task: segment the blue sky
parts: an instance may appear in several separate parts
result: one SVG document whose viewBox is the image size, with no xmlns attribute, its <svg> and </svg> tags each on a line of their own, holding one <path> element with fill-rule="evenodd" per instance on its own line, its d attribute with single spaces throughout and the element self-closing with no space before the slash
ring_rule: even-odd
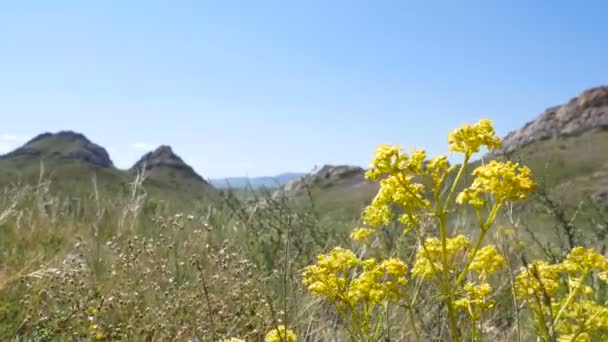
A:
<svg viewBox="0 0 608 342">
<path fill-rule="evenodd" d="M 273 1 L 26 1 L 1 2 L 0 8 L 0 154 L 19 145 L 23 140 L 41 132 L 69 129 L 84 133 L 95 142 L 107 148 L 118 167 L 129 167 L 141 154 L 159 144 L 169 144 L 205 177 L 273 175 L 285 171 L 309 171 L 315 164 L 340 163 L 366 165 L 378 143 L 427 148 L 431 154 L 446 152 L 446 135 L 453 127 L 485 117 L 492 118 L 501 135 L 526 123 L 546 108 L 567 101 L 588 87 L 608 83 L 608 53 L 606 17 L 608 3 L 564 1 L 442 1 Z"/>
</svg>

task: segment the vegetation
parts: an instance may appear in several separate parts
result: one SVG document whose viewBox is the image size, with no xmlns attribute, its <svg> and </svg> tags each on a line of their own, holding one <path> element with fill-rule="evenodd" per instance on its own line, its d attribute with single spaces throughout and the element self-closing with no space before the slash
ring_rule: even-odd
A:
<svg viewBox="0 0 608 342">
<path fill-rule="evenodd" d="M 366 176 L 379 184 L 379 190 L 371 202 L 360 195 L 354 204 L 336 188 L 324 202 L 320 192 L 311 191 L 308 201 L 293 202 L 260 188 L 246 195 L 229 191 L 207 191 L 199 197 L 189 184 L 180 188 L 180 174 L 176 175 L 171 186 L 142 174 L 123 182 L 125 175 L 110 169 L 95 169 L 95 178 L 78 162 L 62 163 L 63 176 L 41 171 L 40 164 L 22 161 L 14 170 L 34 169 L 18 181 L 6 182 L 0 198 L 0 340 L 46 340 L 273 341 L 463 341 L 604 341 L 608 335 L 608 265 L 605 242 L 608 220 L 603 208 L 592 205 L 581 193 L 576 202 L 564 201 L 554 189 L 560 180 L 537 165 L 523 166 L 535 147 L 529 146 L 513 155 L 484 163 L 470 161 L 475 152 L 501 145 L 488 120 L 454 130 L 449 139 L 451 150 L 464 156 L 461 165 L 450 165 L 445 156 L 428 158 L 422 149 L 406 154 L 397 146 L 381 145 Z M 348 213 L 367 204 L 359 221 Z M 3 177 L 17 179 L 6 163 Z M 599 163 L 576 174 L 595 172 Z M 340 196 L 347 210 L 339 213 Z M 169 170 L 161 170 L 161 177 L 168 177 Z M 49 162 L 43 170 L 57 167 Z M 573 170 L 574 164 L 558 171 Z"/>
</svg>

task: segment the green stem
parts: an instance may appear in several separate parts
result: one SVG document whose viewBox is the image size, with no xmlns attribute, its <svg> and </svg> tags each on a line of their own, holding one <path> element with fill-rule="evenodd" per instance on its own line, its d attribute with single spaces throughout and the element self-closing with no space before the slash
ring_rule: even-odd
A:
<svg viewBox="0 0 608 342">
<path fill-rule="evenodd" d="M 420 336 L 416 326 L 415 320 L 415 316 L 413 312 L 412 308 L 409 304 L 407 307 L 408 314 L 415 337 L 415 341 L 418 342 L 420 342 Z"/>
<path fill-rule="evenodd" d="M 446 302 L 453 341 L 459 341 L 460 339 L 453 303 L 452 287 L 450 285 L 448 256 L 447 255 L 447 215 L 449 206 L 453 195 L 460 180 L 466 169 L 470 155 L 467 153 L 453 183 L 447 196 L 446 201 L 442 204 L 437 195 L 436 198 L 436 214 L 439 219 L 439 225 L 441 237 L 442 251 L 442 259 L 445 291 L 447 296 Z"/>
<path fill-rule="evenodd" d="M 469 159 L 470 159 L 470 154 L 466 153 L 465 156 L 463 163 L 460 168 L 452 185 L 446 199 L 445 204 L 445 208 L 443 208 L 447 211 L 451 202 L 451 199 L 461 178 L 465 171 L 467 167 Z"/>
<path fill-rule="evenodd" d="M 496 203 L 492 209 L 485 223 L 481 227 L 481 233 L 472 252 L 471 256 L 468 260 L 463 270 L 460 274 L 455 283 L 455 286 L 459 286 L 465 278 L 471 265 L 479 250 L 483 241 L 493 222 L 496 216 L 501 205 L 500 203 Z"/>
<path fill-rule="evenodd" d="M 560 309 L 553 322 L 553 326 L 556 326 L 559 320 L 566 309 L 572 301 L 574 298 L 579 292 L 583 285 L 582 284 L 588 273 L 589 272 L 583 272 L 577 283 L 578 285 L 569 295 L 565 302 Z"/>
<path fill-rule="evenodd" d="M 450 285 L 449 273 L 449 265 L 447 255 L 447 242 L 446 213 L 442 211 L 439 216 L 440 226 L 440 230 L 442 246 L 442 257 L 444 285 L 445 290 L 447 295 L 446 302 L 452 337 L 455 342 L 460 340 L 453 303 L 453 298 L 452 289 Z M 437 208 L 441 208 L 439 204 Z"/>
</svg>

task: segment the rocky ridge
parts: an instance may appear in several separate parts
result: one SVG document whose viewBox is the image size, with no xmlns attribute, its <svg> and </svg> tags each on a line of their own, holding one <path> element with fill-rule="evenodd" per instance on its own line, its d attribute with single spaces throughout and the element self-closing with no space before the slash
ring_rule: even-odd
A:
<svg viewBox="0 0 608 342">
<path fill-rule="evenodd" d="M 534 120 L 525 124 L 522 128 L 509 133 L 503 138 L 503 147 L 497 152 L 508 153 L 527 145 L 540 140 L 549 139 L 559 136 L 580 134 L 590 130 L 599 129 L 608 129 L 608 86 L 601 86 L 586 90 L 565 104 L 553 107 L 547 109 Z"/>
<path fill-rule="evenodd" d="M 341 186 L 355 188 L 371 183 L 364 178 L 365 169 L 357 166 L 345 165 L 324 165 L 315 169 L 310 173 L 302 177 L 288 181 L 282 188 L 283 193 L 288 196 L 296 195 L 301 193 L 305 190 L 307 186 L 313 186 L 321 188 L 332 186 Z"/>
</svg>

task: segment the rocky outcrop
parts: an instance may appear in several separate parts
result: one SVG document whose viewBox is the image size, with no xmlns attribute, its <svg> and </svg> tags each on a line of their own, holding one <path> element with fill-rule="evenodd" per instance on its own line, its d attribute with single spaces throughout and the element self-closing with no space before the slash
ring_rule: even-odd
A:
<svg viewBox="0 0 608 342">
<path fill-rule="evenodd" d="M 322 188 L 332 186 L 350 187 L 355 188 L 371 182 L 364 179 L 365 170 L 362 168 L 357 166 L 343 165 L 326 165 L 315 169 L 311 173 L 300 178 L 288 181 L 282 188 L 282 190 L 287 196 L 291 196 L 299 194 L 303 192 L 307 186 L 311 186 Z"/>
<path fill-rule="evenodd" d="M 146 154 L 129 170 L 134 173 L 144 170 L 148 171 L 160 167 L 166 167 L 183 171 L 187 175 L 197 179 L 203 183 L 207 183 L 200 175 L 195 172 L 193 168 L 185 163 L 178 155 L 174 153 L 171 147 L 166 145 L 162 145 L 156 149 Z"/>
<path fill-rule="evenodd" d="M 0 157 L 1 158 L 9 158 L 23 156 L 50 157 L 57 157 L 67 159 L 79 160 L 100 167 L 113 167 L 113 164 L 106 150 L 102 147 L 93 143 L 84 135 L 73 131 L 61 131 L 57 133 L 44 133 L 37 136 L 29 141 L 21 147 L 11 152 Z"/>
<path fill-rule="evenodd" d="M 575 135 L 596 129 L 608 129 L 608 86 L 602 86 L 600 87 L 592 88 L 585 91 L 565 104 L 547 109 L 535 120 L 527 123 L 524 127 L 508 134 L 503 140 L 503 146 L 498 152 L 508 153 L 516 149 L 537 141 L 552 138 L 563 135 Z"/>
</svg>

